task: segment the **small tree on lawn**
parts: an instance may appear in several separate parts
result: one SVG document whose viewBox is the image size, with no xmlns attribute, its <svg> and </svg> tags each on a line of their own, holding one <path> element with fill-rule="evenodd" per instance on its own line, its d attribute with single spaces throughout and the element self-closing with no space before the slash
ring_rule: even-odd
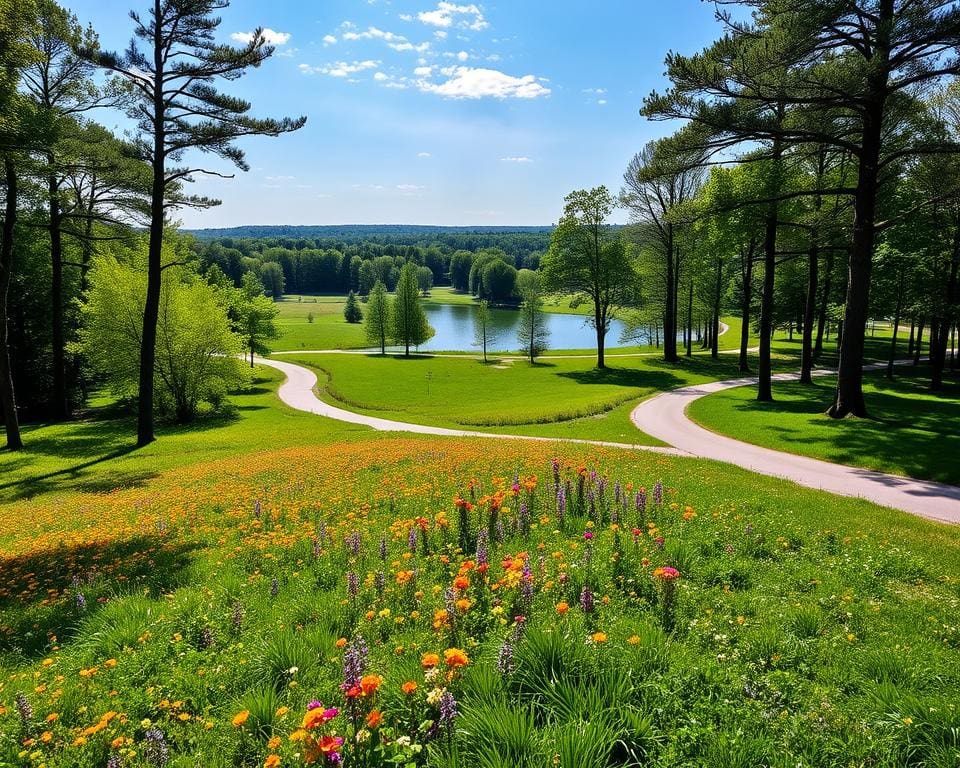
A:
<svg viewBox="0 0 960 768">
<path fill-rule="evenodd" d="M 363 319 L 363 314 L 353 290 L 351 290 L 348 294 L 344 309 L 344 317 L 347 322 L 353 324 L 361 323 Z"/>
<path fill-rule="evenodd" d="M 265 295 L 264 286 L 253 272 L 246 272 L 243 277 L 243 286 L 239 291 L 235 311 L 238 318 L 238 329 L 250 354 L 250 367 L 254 368 L 254 354 L 266 354 L 271 351 L 265 343 L 269 340 L 278 338 L 280 333 L 275 321 L 279 313 L 279 309 L 271 299 Z"/>
<path fill-rule="evenodd" d="M 385 347 L 390 331 L 390 325 L 391 309 L 386 287 L 382 281 L 377 280 L 370 291 L 367 307 L 365 323 L 365 332 L 368 343 L 379 346 L 381 354 L 385 354 Z"/>
<path fill-rule="evenodd" d="M 475 345 L 482 347 L 483 361 L 487 363 L 487 351 L 489 346 L 496 342 L 499 334 L 497 328 L 493 325 L 488 302 L 485 300 L 481 300 L 474 314 L 474 323 Z"/>
<path fill-rule="evenodd" d="M 391 335 L 395 342 L 405 347 L 405 356 L 409 356 L 411 346 L 419 345 L 429 339 L 431 331 L 419 299 L 419 288 L 417 280 L 417 266 L 409 261 L 401 270 L 392 310 Z"/>
<path fill-rule="evenodd" d="M 535 362 L 535 358 L 548 348 L 549 332 L 546 326 L 546 319 L 542 307 L 543 302 L 540 283 L 539 279 L 526 279 L 523 284 L 522 302 L 520 310 L 521 316 L 518 334 L 519 340 L 528 356 L 531 363 Z"/>
</svg>

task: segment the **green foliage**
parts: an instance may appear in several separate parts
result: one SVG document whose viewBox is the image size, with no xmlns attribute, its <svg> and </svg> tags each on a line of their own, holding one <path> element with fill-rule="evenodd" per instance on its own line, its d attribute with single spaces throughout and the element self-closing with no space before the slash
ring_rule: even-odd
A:
<svg viewBox="0 0 960 768">
<path fill-rule="evenodd" d="M 634 267 L 619 236 L 607 223 L 616 206 L 616 200 L 604 186 L 588 190 L 577 190 L 566 196 L 563 215 L 551 238 L 551 245 L 541 264 L 544 288 L 549 291 L 566 293 L 584 297 L 591 302 L 593 310 L 591 321 L 597 331 L 598 347 L 598 366 L 604 366 L 603 345 L 610 321 L 617 310 L 635 301 L 637 290 L 637 278 Z"/>
<path fill-rule="evenodd" d="M 527 354 L 531 363 L 548 348 L 549 338 L 549 331 L 546 325 L 546 319 L 542 308 L 543 302 L 538 292 L 534 291 L 528 291 L 520 307 L 521 318 L 518 330 L 518 341 Z"/>
<path fill-rule="evenodd" d="M 158 352 L 154 365 L 159 411 L 186 422 L 196 416 L 200 403 L 220 404 L 226 392 L 245 381 L 238 358 L 241 347 L 239 338 L 232 332 L 225 308 L 218 299 L 215 289 L 183 270 L 169 269 L 164 271 L 158 327 Z M 118 397 L 132 397 L 137 393 L 143 313 L 146 291 L 146 275 L 136 266 L 122 264 L 112 257 L 101 257 L 91 270 L 88 299 L 82 310 L 83 322 L 77 347 L 94 371 Z"/>
<path fill-rule="evenodd" d="M 517 272 L 515 268 L 501 260 L 494 258 L 485 265 L 482 270 L 480 295 L 498 303 L 506 301 L 513 293 Z"/>
<path fill-rule="evenodd" d="M 391 312 L 390 334 L 395 343 L 405 348 L 405 354 L 409 356 L 411 346 L 416 346 L 427 340 L 432 333 L 419 299 L 419 290 L 417 280 L 417 266 L 411 262 L 406 264 L 400 272 L 400 276 Z"/>
<path fill-rule="evenodd" d="M 481 300 L 473 314 L 475 344 L 481 348 L 484 362 L 487 362 L 487 351 L 489 346 L 496 343 L 498 336 L 498 331 L 491 321 L 489 305 L 486 300 Z"/>
<path fill-rule="evenodd" d="M 357 324 L 363 322 L 363 314 L 356 296 L 352 290 L 348 294 L 343 313 L 344 318 L 348 323 Z"/>
<path fill-rule="evenodd" d="M 391 330 L 391 321 L 392 313 L 391 302 L 388 296 L 386 288 L 383 282 L 378 280 L 372 287 L 367 305 L 365 324 L 365 333 L 368 343 L 378 346 L 382 355 L 385 351 L 386 344 Z"/>
</svg>

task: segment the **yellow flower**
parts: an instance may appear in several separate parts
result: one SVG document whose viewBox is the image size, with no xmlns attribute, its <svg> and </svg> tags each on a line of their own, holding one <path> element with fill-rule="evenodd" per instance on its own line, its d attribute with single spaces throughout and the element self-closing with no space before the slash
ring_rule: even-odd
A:
<svg viewBox="0 0 960 768">
<path fill-rule="evenodd" d="M 597 631 L 590 636 L 592 641 L 596 644 L 602 644 L 607 642 L 607 637 L 606 633 Z"/>
<path fill-rule="evenodd" d="M 236 727 L 242 727 L 246 723 L 248 719 L 250 714 L 249 710 L 243 710 L 234 716 L 232 720 L 232 724 Z"/>
</svg>

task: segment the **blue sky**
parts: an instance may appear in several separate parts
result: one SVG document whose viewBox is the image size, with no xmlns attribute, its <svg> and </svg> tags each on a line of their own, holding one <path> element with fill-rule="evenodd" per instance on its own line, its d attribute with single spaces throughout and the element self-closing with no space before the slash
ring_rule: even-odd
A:
<svg viewBox="0 0 960 768">
<path fill-rule="evenodd" d="M 250 100 L 260 116 L 307 115 L 307 125 L 298 133 L 244 142 L 251 170 L 230 180 L 200 179 L 193 191 L 222 199 L 223 205 L 204 212 L 183 211 L 181 218 L 188 228 L 260 224 L 406 223 L 456 225 L 540 225 L 557 221 L 567 191 L 602 184 L 619 191 L 623 169 L 645 142 L 670 130 L 666 125 L 646 122 L 638 113 L 644 95 L 663 84 L 663 59 L 668 49 L 693 53 L 720 34 L 711 3 L 689 0 L 504 0 L 474 4 L 466 0 L 235 0 L 224 12 L 220 31 L 225 42 L 263 26 L 275 37 L 278 53 L 260 68 L 224 89 Z M 98 30 L 104 49 L 124 49 L 132 31 L 128 9 L 146 10 L 134 0 L 65 0 L 68 7 Z M 121 116 L 102 113 L 98 119 L 119 130 L 125 125 Z"/>
</svg>

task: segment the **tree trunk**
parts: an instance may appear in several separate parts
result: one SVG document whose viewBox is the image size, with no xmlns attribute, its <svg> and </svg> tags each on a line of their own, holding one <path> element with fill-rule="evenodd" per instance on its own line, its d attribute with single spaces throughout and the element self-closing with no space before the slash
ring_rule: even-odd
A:
<svg viewBox="0 0 960 768">
<path fill-rule="evenodd" d="M 835 418 L 848 416 L 867 417 L 867 411 L 862 387 L 865 329 L 869 306 L 869 291 L 875 235 L 875 220 L 882 135 L 890 62 L 890 37 L 893 26 L 894 0 L 879 0 L 877 11 L 877 33 L 869 72 L 866 77 L 866 94 L 856 190 L 854 198 L 854 221 L 848 261 L 848 275 L 845 310 L 835 399 L 827 414 Z"/>
<path fill-rule="evenodd" d="M 753 263 L 754 242 L 751 241 L 743 271 L 743 280 L 741 314 L 742 321 L 739 358 L 739 372 L 749 373 L 748 352 L 750 325 L 750 314 L 752 295 Z"/>
<path fill-rule="evenodd" d="M 693 279 L 690 280 L 688 292 L 687 321 L 686 328 L 686 357 L 692 357 L 692 336 L 693 328 L 692 324 L 693 298 Z"/>
<path fill-rule="evenodd" d="M 819 258 L 819 248 L 817 240 L 818 235 L 814 229 L 808 256 L 808 278 L 803 320 L 801 368 L 800 382 L 806 384 L 812 384 L 813 354 L 813 328 L 815 309 L 817 297 Z"/>
<path fill-rule="evenodd" d="M 13 451 L 21 450 L 23 446 L 19 425 L 8 347 L 8 300 L 9 286 L 12 276 L 13 242 L 17 213 L 17 174 L 13 159 L 4 157 L 4 166 L 6 189 L 6 203 L 0 247 L 0 405 L 2 405 L 7 449 Z"/>
<path fill-rule="evenodd" d="M 722 258 L 718 258 L 716 264 L 716 277 L 713 306 L 711 353 L 712 359 L 718 359 L 720 315 L 720 309 L 722 288 L 723 266 L 723 262 Z"/>
<path fill-rule="evenodd" d="M 904 282 L 904 270 L 901 268 L 899 275 L 897 294 L 897 298 L 894 317 L 893 332 L 887 369 L 887 378 L 893 379 L 899 328 L 901 316 Z"/>
<path fill-rule="evenodd" d="M 912 357 L 914 353 L 915 329 L 915 317 L 911 315 L 911 320 L 908 344 L 908 348 L 907 353 L 908 357 Z"/>
<path fill-rule="evenodd" d="M 915 343 L 913 364 L 919 366 L 922 352 L 922 343 L 925 324 L 925 318 L 921 315 L 917 331 L 917 335 Z"/>
<path fill-rule="evenodd" d="M 956 222 L 955 227 L 949 275 L 946 291 L 946 299 L 943 316 L 937 326 L 937 332 L 931 332 L 930 354 L 931 366 L 931 376 L 930 391 L 942 391 L 943 372 L 946 364 L 947 351 L 952 325 L 952 315 L 960 301 L 960 287 L 958 287 L 958 270 L 960 270 L 960 222 Z"/>
<path fill-rule="evenodd" d="M 818 358 L 822 353 L 825 334 L 826 320 L 827 310 L 830 296 L 834 256 L 832 250 L 828 250 L 825 259 L 823 283 L 819 308 L 817 324 L 817 332 L 813 355 L 814 359 Z"/>
<path fill-rule="evenodd" d="M 605 346 L 606 324 L 606 313 L 598 306 L 595 310 L 595 325 L 597 344 L 597 369 L 605 369 Z"/>
<path fill-rule="evenodd" d="M 663 338 L 664 360 L 668 362 L 678 362 L 676 335 L 676 283 L 675 279 L 676 271 L 673 225 L 668 223 L 666 271 L 666 291 L 663 330 Z"/>
<path fill-rule="evenodd" d="M 776 256 L 777 220 L 777 206 L 774 202 L 770 208 L 765 226 L 764 249 L 764 274 L 761 300 L 759 357 L 758 370 L 758 384 L 757 401 L 772 402 L 771 361 L 771 343 L 773 326 L 772 321 Z"/>
<path fill-rule="evenodd" d="M 157 81 L 153 85 L 153 116 L 154 120 L 152 168 L 151 212 L 149 235 L 147 281 L 139 370 L 138 405 L 138 430 L 137 445 L 142 447 L 154 441 L 154 371 L 162 273 L 162 251 L 165 217 L 165 113 L 163 73 L 165 64 L 160 30 L 154 37 L 154 64 Z M 160 3 L 155 1 L 157 18 L 161 18 Z"/>
<path fill-rule="evenodd" d="M 60 203 L 59 198 L 59 180 L 52 172 L 48 177 L 48 208 L 49 214 L 48 229 L 51 253 L 51 322 L 53 390 L 51 408 L 51 414 L 54 420 L 60 421 L 68 419 L 69 414 L 66 386 L 64 311 L 63 284 L 63 258 Z"/>
</svg>

